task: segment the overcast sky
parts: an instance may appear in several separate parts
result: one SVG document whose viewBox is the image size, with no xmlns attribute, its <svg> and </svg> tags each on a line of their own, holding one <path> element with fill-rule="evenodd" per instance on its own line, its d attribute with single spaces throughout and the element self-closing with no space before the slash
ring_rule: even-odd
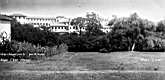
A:
<svg viewBox="0 0 165 80">
<path fill-rule="evenodd" d="M 157 21 L 164 19 L 165 19 L 165 0 L 0 0 L 0 9 L 1 13 L 27 13 L 25 14 L 36 16 L 36 15 L 43 16 L 60 16 L 73 17 L 85 15 L 86 12 L 93 11 L 97 13 L 101 16 L 106 17 L 111 17 L 112 15 L 116 15 L 119 17 L 123 16 L 127 16 L 134 12 L 137 12 L 140 17 L 150 19 L 148 20 Z"/>
</svg>

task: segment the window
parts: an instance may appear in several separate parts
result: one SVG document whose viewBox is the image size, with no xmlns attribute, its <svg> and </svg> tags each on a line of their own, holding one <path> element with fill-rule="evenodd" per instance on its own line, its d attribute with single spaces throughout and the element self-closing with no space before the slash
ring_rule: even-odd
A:
<svg viewBox="0 0 165 80">
<path fill-rule="evenodd" d="M 46 26 L 48 26 L 48 23 L 46 23 Z"/>
</svg>

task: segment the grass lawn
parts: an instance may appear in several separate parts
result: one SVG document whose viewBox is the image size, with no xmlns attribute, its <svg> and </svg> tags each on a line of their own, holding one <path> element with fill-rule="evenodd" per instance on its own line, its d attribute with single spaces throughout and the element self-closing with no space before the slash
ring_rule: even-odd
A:
<svg viewBox="0 0 165 80">
<path fill-rule="evenodd" d="M 66 80 L 94 80 L 90 77 L 98 77 L 98 79 L 93 79 L 96 80 L 139 80 L 138 77 L 140 77 L 140 80 L 161 80 L 165 79 L 163 75 L 165 75 L 165 73 L 91 73 L 77 74 L 65 73 L 67 74 L 62 73 L 38 74 L 19 72 L 9 72 L 12 71 L 22 70 L 29 71 L 78 71 L 100 71 L 113 70 L 128 71 L 132 70 L 137 71 L 165 71 L 165 54 L 162 52 L 117 52 L 107 53 L 87 52 L 79 52 L 77 53 L 71 52 L 63 54 L 62 54 L 51 57 L 44 60 L 37 61 L 23 62 L 0 62 L 0 80 L 7 78 L 15 77 L 13 78 L 15 79 L 19 79 L 20 77 L 20 80 L 24 78 L 27 79 L 26 77 L 32 76 L 31 78 L 37 79 L 38 80 L 46 78 L 51 78 L 59 80 L 65 80 L 65 79 L 62 78 L 70 77 Z M 131 78 L 129 79 L 123 78 L 122 74 L 125 77 Z M 156 78 L 152 78 L 153 76 L 157 76 Z M 84 77 L 82 76 L 87 76 L 87 79 Z M 130 77 L 130 75 L 134 76 L 135 77 Z M 21 77 L 21 76 L 25 76 L 25 77 Z M 147 75 L 142 75 L 145 74 Z M 107 79 L 102 79 L 105 78 Z"/>
<path fill-rule="evenodd" d="M 75 74 L 71 73 L 49 73 L 45 74 L 39 73 L 23 73 L 25 72 L 17 73 L 12 73 L 2 72 L 4 73 L 0 73 L 0 80 L 165 80 L 165 73 L 147 73 L 143 72 L 139 73 L 121 73 L 117 72 L 113 73 L 85 73 L 81 74 L 79 73 Z"/>
</svg>

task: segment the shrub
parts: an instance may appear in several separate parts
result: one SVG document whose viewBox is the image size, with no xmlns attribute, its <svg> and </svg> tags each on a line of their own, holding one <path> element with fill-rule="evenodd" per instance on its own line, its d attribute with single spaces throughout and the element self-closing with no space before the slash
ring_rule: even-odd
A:
<svg viewBox="0 0 165 80">
<path fill-rule="evenodd" d="M 147 37 L 146 40 L 146 42 L 144 46 L 143 47 L 143 51 L 165 51 L 165 40 L 162 39 L 157 37 L 149 36 L 151 37 Z"/>
<path fill-rule="evenodd" d="M 51 56 L 63 53 L 67 52 L 68 46 L 66 44 L 62 44 L 58 46 L 49 47 L 45 47 L 46 50 L 45 51 L 47 57 L 50 56 Z"/>
<path fill-rule="evenodd" d="M 53 46 L 55 47 L 45 47 L 45 52 L 44 52 L 46 57 L 52 56 L 56 54 L 57 54 L 57 46 Z"/>
<path fill-rule="evenodd" d="M 64 53 L 67 51 L 68 47 L 66 44 L 62 44 L 58 46 L 48 47 L 49 46 L 43 47 L 39 45 L 34 45 L 30 43 L 26 42 L 22 42 L 12 41 L 10 42 L 9 42 L 5 44 L 0 44 L 0 53 L 2 53 L 9 54 L 7 53 L 17 54 L 14 56 L 8 56 L 10 55 L 6 56 L 3 56 L 3 58 L 12 58 L 23 59 L 21 58 L 26 59 L 40 59 L 44 57 L 47 57 L 59 54 Z M 18 55 L 18 54 L 22 54 L 23 55 Z"/>
<path fill-rule="evenodd" d="M 58 54 L 67 52 L 68 48 L 69 47 L 65 44 L 61 44 L 60 46 L 59 44 L 58 50 Z"/>
<path fill-rule="evenodd" d="M 103 48 L 98 51 L 102 53 L 107 53 L 109 51 L 105 48 Z"/>
</svg>

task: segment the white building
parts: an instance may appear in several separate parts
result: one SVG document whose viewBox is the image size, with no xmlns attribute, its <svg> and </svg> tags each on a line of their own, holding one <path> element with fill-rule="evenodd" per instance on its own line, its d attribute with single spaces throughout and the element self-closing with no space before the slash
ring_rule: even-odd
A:
<svg viewBox="0 0 165 80">
<path fill-rule="evenodd" d="M 50 29 L 52 33 L 53 32 L 63 32 L 61 33 L 69 32 L 69 25 L 57 24 L 50 27 L 52 28 Z"/>
<path fill-rule="evenodd" d="M 43 26 L 50 27 L 50 31 L 55 32 L 60 32 L 65 33 L 65 32 L 69 33 L 74 32 L 79 33 L 80 29 L 76 28 L 78 27 L 72 26 L 70 25 L 71 19 L 67 18 L 63 16 L 51 17 L 52 18 L 37 17 L 30 17 L 20 14 L 12 14 L 14 15 L 9 15 L 14 18 L 19 22 L 22 24 L 31 24 L 35 26 L 33 27 L 38 27 Z M 104 19 L 102 19 L 100 20 L 103 27 L 104 28 L 101 28 L 102 31 L 106 33 L 111 31 L 111 29 L 108 25 L 107 27 L 108 20 Z M 85 17 L 92 18 L 97 18 L 96 14 L 92 13 L 87 13 L 87 16 Z M 84 27 L 80 30 L 82 31 L 86 31 L 85 27 Z"/>
<path fill-rule="evenodd" d="M 50 27 L 50 30 L 53 32 L 71 32 L 69 30 L 70 24 L 69 26 L 70 20 L 70 19 L 63 16 L 51 17 L 52 18 L 38 17 L 28 17 L 24 15 L 20 14 L 12 14 L 14 15 L 9 15 L 14 18 L 19 22 L 22 24 L 31 24 L 35 26 L 33 27 L 39 27 L 43 26 Z"/>
<path fill-rule="evenodd" d="M 51 18 L 37 17 L 30 17 L 20 14 L 12 14 L 14 15 L 9 15 L 14 18 L 19 22 L 22 24 L 33 24 L 35 28 L 36 27 L 43 26 L 47 26 L 48 27 L 53 25 L 57 23 L 57 19 L 55 18 Z"/>
<path fill-rule="evenodd" d="M 11 41 L 11 22 L 12 18 L 2 15 L 0 15 L 0 42 L 4 41 L 2 40 L 7 40 Z"/>
<path fill-rule="evenodd" d="M 57 20 L 56 22 L 56 18 L 49 18 L 35 17 L 28 17 L 26 18 L 27 24 L 31 24 L 35 26 L 33 27 L 37 27 L 44 26 L 49 27 L 55 24 L 56 24 Z"/>
<path fill-rule="evenodd" d="M 27 22 L 26 16 L 27 18 L 27 16 L 20 14 L 14 14 L 9 16 L 11 16 L 11 17 L 15 19 L 22 24 L 26 24 Z"/>
</svg>

